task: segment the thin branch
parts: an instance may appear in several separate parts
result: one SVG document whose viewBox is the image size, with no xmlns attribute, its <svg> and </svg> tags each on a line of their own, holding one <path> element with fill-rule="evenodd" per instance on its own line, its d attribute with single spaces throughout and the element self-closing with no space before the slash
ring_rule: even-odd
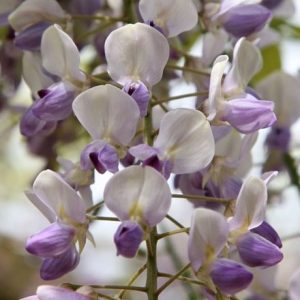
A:
<svg viewBox="0 0 300 300">
<path fill-rule="evenodd" d="M 166 218 L 178 227 L 184 229 L 185 229 L 185 226 L 184 226 L 175 219 L 169 215 L 167 213 Z"/>
<path fill-rule="evenodd" d="M 87 214 L 87 218 L 90 220 L 108 221 L 121 221 L 118 218 L 114 217 L 97 216 L 88 215 Z"/>
<path fill-rule="evenodd" d="M 102 201 L 86 209 L 86 213 L 89 213 L 95 210 L 100 208 L 104 203 L 104 201 Z"/>
<path fill-rule="evenodd" d="M 163 98 L 159 100 L 155 100 L 157 101 L 154 103 L 152 103 L 152 107 L 153 106 L 167 102 L 181 99 L 186 98 L 198 96 L 207 96 L 208 94 L 208 92 L 194 92 L 196 93 L 191 93 L 185 94 L 169 97 Z"/>
<path fill-rule="evenodd" d="M 191 264 L 190 263 L 185 266 L 178 272 L 174 275 L 159 288 L 156 293 L 158 294 L 156 295 L 158 295 L 171 284 L 183 273 L 190 268 Z"/>
<path fill-rule="evenodd" d="M 88 285 L 91 287 L 95 289 L 103 289 L 116 290 L 114 289 L 121 290 L 127 290 L 139 292 L 147 292 L 147 289 L 145 287 L 135 286 L 116 285 Z"/>
<path fill-rule="evenodd" d="M 187 283 L 189 283 L 199 285 L 205 285 L 204 283 L 198 280 L 197 280 L 183 276 L 180 276 L 176 279 Z M 161 277 L 172 278 L 174 275 L 166 273 L 160 272 L 159 271 L 158 276 Z"/>
<path fill-rule="evenodd" d="M 179 70 L 193 73 L 200 75 L 205 75 L 209 76 L 211 72 L 203 70 L 199 70 L 191 68 L 179 66 L 177 65 L 168 64 L 167 63 L 166 68 Z"/>
<path fill-rule="evenodd" d="M 180 198 L 193 200 L 204 201 L 210 202 L 214 202 L 226 204 L 235 199 L 231 199 L 219 198 L 211 197 L 199 195 L 190 195 L 176 194 L 172 194 L 172 198 Z"/>
<path fill-rule="evenodd" d="M 157 235 L 157 238 L 158 240 L 169 236 L 181 233 L 187 233 L 189 232 L 189 228 L 182 228 L 180 229 L 171 231 L 160 234 Z"/>
</svg>

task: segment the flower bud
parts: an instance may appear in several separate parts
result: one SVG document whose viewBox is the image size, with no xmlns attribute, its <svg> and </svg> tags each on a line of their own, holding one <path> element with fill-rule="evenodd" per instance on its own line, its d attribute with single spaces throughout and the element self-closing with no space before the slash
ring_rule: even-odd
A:
<svg viewBox="0 0 300 300">
<path fill-rule="evenodd" d="M 247 5 L 238 5 L 231 9 L 225 14 L 223 24 L 224 29 L 235 37 L 238 38 L 245 36 L 248 36 L 261 30 L 265 25 L 269 18 L 270 18 L 271 14 L 270 10 L 263 6 L 256 4 L 251 4 Z"/>
<path fill-rule="evenodd" d="M 59 255 L 66 251 L 70 246 L 72 242 L 73 238 L 75 234 L 75 230 L 71 227 L 55 222 L 43 230 L 38 233 L 31 236 L 27 241 L 26 246 L 26 250 L 31 254 L 43 257 L 51 257 Z"/>
<path fill-rule="evenodd" d="M 237 241 L 237 249 L 242 261 L 247 265 L 251 267 L 259 267 L 257 266 L 268 267 L 272 266 L 282 261 L 283 255 L 278 247 L 266 239 L 256 233 L 248 232 L 240 237 Z"/>
<path fill-rule="evenodd" d="M 43 33 L 51 24 L 46 22 L 40 22 L 36 24 L 35 24 L 16 34 L 14 41 L 15 46 L 23 50 L 34 51 L 36 51 L 40 49 L 42 35 Z"/>
<path fill-rule="evenodd" d="M 136 102 L 140 110 L 141 117 L 145 117 L 147 113 L 148 104 L 150 97 L 150 93 L 147 87 L 140 81 L 136 82 L 134 82 L 126 83 L 124 87 L 123 86 L 123 91 L 124 91 L 132 97 Z"/>
<path fill-rule="evenodd" d="M 263 221 L 259 226 L 252 229 L 251 228 L 251 232 L 258 234 L 269 241 L 274 244 L 278 247 L 280 248 L 282 247 L 282 243 L 280 238 L 279 236 L 272 226 L 267 223 L 268 222 Z"/>
<path fill-rule="evenodd" d="M 47 280 L 53 280 L 58 278 L 75 269 L 79 262 L 80 258 L 80 257 L 75 247 L 71 247 L 70 249 L 58 256 L 51 258 L 46 258 L 43 262 L 40 271 L 40 275 L 42 279 Z"/>
<path fill-rule="evenodd" d="M 118 228 L 114 236 L 114 241 L 117 248 L 117 255 L 121 255 L 128 258 L 131 258 L 135 256 L 140 244 L 143 240 L 143 231 L 141 227 L 138 223 L 131 221 L 123 221 Z"/>
<path fill-rule="evenodd" d="M 62 82 L 60 82 L 52 85 L 46 90 L 39 91 L 39 95 L 42 95 L 42 98 L 36 101 L 33 106 L 32 110 L 34 115 L 38 118 L 47 121 L 57 121 L 66 119 L 72 112 L 72 103 L 74 99 L 74 92 L 70 86 Z"/>
<path fill-rule="evenodd" d="M 212 279 L 215 284 L 223 293 L 227 294 L 232 295 L 245 289 L 246 289 L 253 279 L 253 275 L 248 271 L 241 265 L 231 260 L 227 259 L 218 259 L 213 263 L 212 268 L 210 275 Z"/>
<path fill-rule="evenodd" d="M 96 140 L 85 147 L 81 154 L 81 158 L 80 160 L 81 166 L 84 170 L 88 170 L 94 168 L 101 174 L 105 173 L 107 170 L 115 174 L 118 170 L 118 161 L 119 163 L 118 155 L 114 147 L 100 140 Z"/>
</svg>

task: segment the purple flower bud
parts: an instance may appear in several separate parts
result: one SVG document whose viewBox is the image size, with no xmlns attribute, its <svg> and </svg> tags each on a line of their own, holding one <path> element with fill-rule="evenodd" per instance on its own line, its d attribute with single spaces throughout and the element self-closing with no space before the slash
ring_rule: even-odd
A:
<svg viewBox="0 0 300 300">
<path fill-rule="evenodd" d="M 39 92 L 39 95 L 42 95 L 42 98 L 36 101 L 33 106 L 32 110 L 34 115 L 38 118 L 42 120 L 49 121 L 57 121 L 66 119 L 70 115 L 72 111 L 72 103 L 74 99 L 74 92 L 70 86 L 62 82 L 51 85 L 47 90 L 43 90 Z"/>
<path fill-rule="evenodd" d="M 248 36 L 261 30 L 265 25 L 268 20 L 271 16 L 270 10 L 263 6 L 256 4 L 250 4 L 248 5 L 238 5 L 231 9 L 225 14 L 223 24 L 224 29 L 235 37 L 238 38 L 245 36 Z"/>
<path fill-rule="evenodd" d="M 46 135 L 51 133 L 56 127 L 57 123 L 53 121 L 48 122 L 40 119 L 35 116 L 32 111 L 33 105 L 26 110 L 21 119 L 20 124 L 20 131 L 22 135 L 29 137 L 39 134 L 41 134 Z"/>
<path fill-rule="evenodd" d="M 14 41 L 15 46 L 23 50 L 34 51 L 36 51 L 40 49 L 41 41 L 42 36 L 44 31 L 52 24 L 44 22 L 40 22 L 35 24 L 16 34 Z"/>
<path fill-rule="evenodd" d="M 123 92 L 124 91 L 130 95 L 136 102 L 140 110 L 141 117 L 145 117 L 147 113 L 148 104 L 150 97 L 150 93 L 147 87 L 140 81 L 136 82 L 130 82 L 126 84 L 123 88 Z"/>
<path fill-rule="evenodd" d="M 72 0 L 71 7 L 72 12 L 78 14 L 87 15 L 91 15 L 95 13 L 96 11 L 100 9 L 101 5 L 101 0 Z"/>
<path fill-rule="evenodd" d="M 254 132 L 260 129 L 272 126 L 276 121 L 276 117 L 273 111 L 274 107 L 274 103 L 272 101 L 258 100 L 249 94 L 247 94 L 245 98 L 238 99 L 234 99 L 226 102 L 224 111 L 222 116 L 222 120 L 228 122 L 236 129 L 240 132 L 245 134 Z"/>
<path fill-rule="evenodd" d="M 251 267 L 255 267 L 259 266 L 266 267 L 272 266 L 278 263 L 283 259 L 283 255 L 278 247 L 266 239 L 256 233 L 248 232 L 240 237 L 237 241 L 237 249 L 242 261 L 247 265 Z"/>
<path fill-rule="evenodd" d="M 75 247 L 71 247 L 65 252 L 58 256 L 51 258 L 46 258 L 43 262 L 40 271 L 40 275 L 42 279 L 47 280 L 53 280 L 58 278 L 75 269 L 79 262 L 80 258 L 80 257 Z"/>
<path fill-rule="evenodd" d="M 57 256 L 63 253 L 70 248 L 75 232 L 74 228 L 55 222 L 43 230 L 36 234 L 31 236 L 27 241 L 26 246 L 26 250 L 31 254 L 43 257 L 52 257 Z"/>
<path fill-rule="evenodd" d="M 250 231 L 259 235 L 268 240 L 275 245 L 280 248 L 282 247 L 282 243 L 280 238 L 278 234 L 271 225 L 264 221 L 259 226 L 250 230 Z"/>
<path fill-rule="evenodd" d="M 119 160 L 118 155 L 114 147 L 100 140 L 96 140 L 85 147 L 81 154 L 80 162 L 83 170 L 87 170 L 95 168 L 98 172 L 102 174 L 106 172 L 107 170 L 115 174 L 118 170 L 118 166 Z"/>
<path fill-rule="evenodd" d="M 253 278 L 253 275 L 241 265 L 231 260 L 227 259 L 218 259 L 213 263 L 210 275 L 212 279 L 215 284 L 223 293 L 231 295 L 241 291 L 248 287 L 251 282 Z"/>
<path fill-rule="evenodd" d="M 117 250 L 117 255 L 121 255 L 128 258 L 131 258 L 135 256 L 140 244 L 143 240 L 143 234 L 144 236 L 143 230 L 139 224 L 133 221 L 123 221 L 118 228 L 114 236 L 114 240 Z"/>
<path fill-rule="evenodd" d="M 291 135 L 290 128 L 288 127 L 283 127 L 276 126 L 272 127 L 271 131 L 268 135 L 266 141 L 266 145 L 270 148 L 280 150 L 284 152 L 288 152 L 289 144 L 291 139 Z"/>
<path fill-rule="evenodd" d="M 265 7 L 271 10 L 276 8 L 284 1 L 282 0 L 263 0 L 260 4 Z"/>
</svg>

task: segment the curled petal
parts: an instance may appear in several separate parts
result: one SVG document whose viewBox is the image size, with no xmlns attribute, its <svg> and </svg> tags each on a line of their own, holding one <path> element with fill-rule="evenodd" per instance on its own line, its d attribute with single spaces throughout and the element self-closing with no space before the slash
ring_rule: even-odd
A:
<svg viewBox="0 0 300 300">
<path fill-rule="evenodd" d="M 253 279 L 253 275 L 241 265 L 231 260 L 227 259 L 218 259 L 213 263 L 210 275 L 213 281 L 216 285 L 223 293 L 231 295 L 235 294 L 247 288 Z"/>
<path fill-rule="evenodd" d="M 113 80 L 125 85 L 128 82 L 141 80 L 145 85 L 151 86 L 157 83 L 161 80 L 163 71 L 169 57 L 169 46 L 165 37 L 156 30 L 149 26 L 141 23 L 134 24 L 129 24 L 115 30 L 108 36 L 105 42 L 105 51 L 108 67 L 108 71 Z"/>
<path fill-rule="evenodd" d="M 237 241 L 237 249 L 242 261 L 247 265 L 251 267 L 259 267 L 257 266 L 268 267 L 272 266 L 282 261 L 283 255 L 278 247 L 266 239 L 259 235 L 251 232 L 248 232 L 240 237 Z"/>
<path fill-rule="evenodd" d="M 163 176 L 151 167 L 131 166 L 119 172 L 112 177 L 107 184 L 104 191 L 104 200 L 108 208 L 112 211 L 123 221 L 132 219 L 152 227 L 159 223 L 166 215 L 169 209 L 171 202 L 171 194 L 169 186 Z"/>
<path fill-rule="evenodd" d="M 60 300 L 90 300 L 90 297 L 76 292 L 72 290 L 60 287 L 43 285 L 37 288 L 37 293 L 36 291 L 39 300 L 55 300 L 53 299 Z"/>
<path fill-rule="evenodd" d="M 191 30 L 194 26 L 195 27 L 198 21 L 198 14 L 197 9 L 195 5 L 192 0 L 166 0 L 162 1 L 158 0 L 154 0 L 150 1 L 146 0 L 141 0 L 139 3 L 139 9 L 142 17 L 144 21 L 152 21 L 163 30 L 164 34 L 169 37 L 174 37 L 185 31 Z"/>
<path fill-rule="evenodd" d="M 44 203 L 44 206 L 49 207 L 55 212 L 57 217 L 62 217 L 66 215 L 76 221 L 83 223 L 85 219 L 85 207 L 84 202 L 72 188 L 56 173 L 50 170 L 46 170 L 41 172 L 35 180 L 33 184 L 33 188 L 32 190 L 37 197 Z"/>
<path fill-rule="evenodd" d="M 80 55 L 78 50 L 75 44 L 69 35 L 64 32 L 58 25 L 52 25 L 45 31 L 42 37 L 41 46 L 41 51 L 42 55 L 43 65 L 46 70 L 52 74 L 56 75 L 63 79 L 67 81 L 83 81 L 85 77 L 79 68 L 80 60 Z"/>
<path fill-rule="evenodd" d="M 260 225 L 264 221 L 267 202 L 267 188 L 265 183 L 262 179 L 255 177 L 251 176 L 247 178 L 243 184 L 237 199 L 234 217 L 229 220 L 230 230 L 234 230 L 238 229 L 246 232 L 247 231 Z"/>
<path fill-rule="evenodd" d="M 160 150 L 162 160 L 169 160 L 172 164 L 172 172 L 176 174 L 192 173 L 206 167 L 211 161 L 214 155 L 215 149 L 215 144 L 211 128 L 203 113 L 189 109 L 176 109 L 165 114 L 161 121 L 159 134 L 154 143 L 154 147 Z"/>
<path fill-rule="evenodd" d="M 15 10 L 9 15 L 9 22 L 15 31 L 19 32 L 32 25 L 41 21 L 49 21 L 52 23 L 58 22 L 65 17 L 65 13 L 59 4 L 54 0 L 26 0 Z"/>
<path fill-rule="evenodd" d="M 123 221 L 118 228 L 114 236 L 114 240 L 117 250 L 117 255 L 121 255 L 128 258 L 131 258 L 135 256 L 140 245 L 143 239 L 144 233 L 140 225 L 137 223 L 133 221 Z"/>
<path fill-rule="evenodd" d="M 26 245 L 26 250 L 31 254 L 43 257 L 51 257 L 59 255 L 65 252 L 70 246 L 72 241 L 75 234 L 74 228 L 55 222 L 43 230 L 38 233 L 33 235 L 27 240 Z"/>
<path fill-rule="evenodd" d="M 89 132 L 93 139 L 106 140 L 119 144 L 126 145 L 131 141 L 135 133 L 140 114 L 138 106 L 135 102 L 129 95 L 117 88 L 111 85 L 104 85 L 91 88 L 79 95 L 73 102 L 73 110 L 76 116 L 85 129 Z"/>
<path fill-rule="evenodd" d="M 76 268 L 79 262 L 80 258 L 80 257 L 75 247 L 70 247 L 70 249 L 58 256 L 44 259 L 40 270 L 40 275 L 43 280 L 53 280 L 58 278 L 70 272 Z"/>
<path fill-rule="evenodd" d="M 233 61 L 232 66 L 228 74 L 226 75 L 223 86 L 223 89 L 225 93 L 229 94 L 235 91 L 239 92 L 244 91 L 247 85 L 254 75 L 261 69 L 262 65 L 262 57 L 259 49 L 250 42 L 244 38 L 239 39 L 234 48 L 233 57 Z"/>
<path fill-rule="evenodd" d="M 224 55 L 220 55 L 222 56 L 218 56 L 214 62 L 213 67 L 211 72 L 209 90 L 208 107 L 208 120 L 213 120 L 217 114 L 220 104 L 224 99 L 222 92 L 222 80 L 224 72 L 225 69 L 228 61 L 228 56 Z"/>
<path fill-rule="evenodd" d="M 224 216 L 217 212 L 209 209 L 203 208 L 198 208 L 193 212 L 191 226 L 189 237 L 188 246 L 188 254 L 193 268 L 196 273 L 204 264 L 210 264 L 217 256 L 222 250 L 226 244 L 229 230 L 227 222 Z"/>
</svg>

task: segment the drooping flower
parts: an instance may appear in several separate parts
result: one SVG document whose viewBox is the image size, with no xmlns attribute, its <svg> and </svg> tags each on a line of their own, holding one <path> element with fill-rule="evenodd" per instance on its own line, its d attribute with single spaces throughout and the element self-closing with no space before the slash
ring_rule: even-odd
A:
<svg viewBox="0 0 300 300">
<path fill-rule="evenodd" d="M 169 58 L 169 46 L 165 37 L 156 30 L 142 23 L 129 24 L 117 29 L 110 33 L 105 42 L 105 53 L 108 71 L 112 79 L 124 86 L 124 90 L 132 96 L 138 104 L 141 109 L 141 117 L 145 116 L 147 109 L 147 105 L 150 98 L 151 91 L 151 87 L 161 80 L 164 68 Z"/>
<path fill-rule="evenodd" d="M 162 1 L 156 0 L 150 1 L 144 0 L 140 0 L 139 5 L 139 10 L 144 21 L 153 27 L 159 29 L 168 37 L 172 37 L 176 36 L 185 31 L 190 30 L 195 27 L 198 21 L 198 14 L 197 9 L 195 5 L 192 0 L 180 1 L 182 0 L 168 0 Z"/>
<path fill-rule="evenodd" d="M 73 270 L 79 264 L 79 254 L 75 245 L 78 240 L 79 244 L 80 252 L 85 244 L 87 228 L 85 215 L 86 203 L 58 174 L 50 170 L 45 170 L 40 173 L 33 184 L 32 190 L 26 192 L 26 195 L 31 201 L 52 224 L 38 233 L 28 238 L 26 245 L 27 251 L 34 255 L 40 256 L 43 260 L 40 272 L 42 278 L 46 280 L 51 280 L 59 277 Z"/>
<path fill-rule="evenodd" d="M 171 194 L 170 189 L 166 181 L 162 175 L 152 168 L 147 166 L 130 166 L 114 175 L 107 184 L 104 191 L 104 200 L 107 207 L 122 221 L 115 235 L 115 242 L 117 249 L 117 253 L 127 257 L 131 257 L 135 256 L 138 247 L 144 238 L 144 232 L 161 222 L 168 212 L 171 202 Z"/>
<path fill-rule="evenodd" d="M 107 170 L 114 173 L 118 171 L 118 163 L 119 159 L 118 148 L 126 146 L 130 143 L 136 132 L 137 125 L 139 118 L 139 108 L 133 99 L 127 94 L 121 90 L 111 85 L 104 85 L 91 88 L 82 93 L 74 100 L 73 107 L 74 113 L 80 122 L 93 138 L 93 142 L 87 145 L 81 154 L 81 167 L 86 170 L 95 168 L 98 172 L 103 173 Z"/>
<path fill-rule="evenodd" d="M 162 119 L 160 125 L 159 133 L 154 143 L 153 147 L 143 144 L 132 147 L 129 151 L 135 157 L 147 164 L 152 166 L 161 172 L 167 179 L 171 172 L 177 174 L 191 173 L 206 167 L 211 161 L 213 157 L 215 148 L 213 135 L 209 124 L 205 117 L 201 112 L 189 109 L 176 109 L 165 114 Z"/>
</svg>

